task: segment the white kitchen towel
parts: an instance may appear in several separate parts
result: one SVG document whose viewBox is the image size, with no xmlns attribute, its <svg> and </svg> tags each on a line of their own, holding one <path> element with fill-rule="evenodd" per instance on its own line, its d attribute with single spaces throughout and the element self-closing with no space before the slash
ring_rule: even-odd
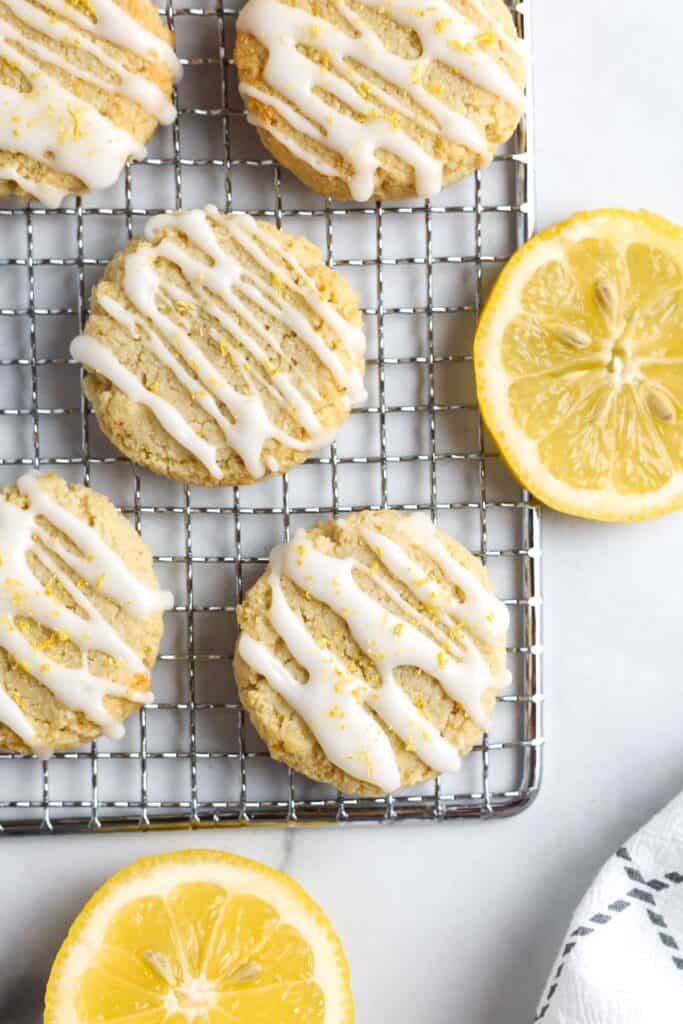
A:
<svg viewBox="0 0 683 1024">
<path fill-rule="evenodd" d="M 535 1019 L 546 1024 L 683 1024 L 683 792 L 619 849 L 603 868 L 578 907 L 543 994 Z"/>
</svg>

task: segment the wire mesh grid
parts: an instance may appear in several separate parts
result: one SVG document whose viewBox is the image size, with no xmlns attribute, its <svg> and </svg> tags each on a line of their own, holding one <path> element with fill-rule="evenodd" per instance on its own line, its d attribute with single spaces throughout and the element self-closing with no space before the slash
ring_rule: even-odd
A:
<svg viewBox="0 0 683 1024">
<path fill-rule="evenodd" d="M 374 204 L 336 203 L 310 194 L 263 152 L 243 113 L 231 57 L 237 7 L 190 7 L 169 3 L 165 11 L 185 72 L 176 97 L 179 115 L 174 127 L 158 131 L 144 160 L 131 164 L 115 188 L 69 201 L 57 211 L 5 200 L 0 220 L 0 485 L 14 479 L 24 466 L 52 470 L 106 492 L 152 547 L 159 581 L 176 595 L 153 680 L 155 701 L 130 718 L 124 741 L 101 740 L 48 761 L 0 753 L 0 827 L 4 833 L 242 824 L 487 817 L 513 813 L 528 805 L 540 786 L 542 755 L 540 651 L 540 544 L 538 511 L 509 476 L 482 425 L 473 389 L 470 340 L 492 276 L 533 229 L 529 115 L 490 167 L 440 194 L 436 202 Z M 248 212 L 310 237 L 359 292 L 368 340 L 367 404 L 353 412 L 330 448 L 287 475 L 237 489 L 187 487 L 153 476 L 120 456 L 102 436 L 81 391 L 81 370 L 68 357 L 68 342 L 84 326 L 90 289 L 109 259 L 156 211 L 207 204 Z M 349 798 L 272 762 L 239 705 L 229 666 L 235 638 L 235 606 L 266 564 L 269 549 L 300 526 L 365 507 L 423 510 L 485 560 L 496 587 L 511 611 L 509 661 L 514 683 L 498 700 L 492 728 L 458 773 L 388 798 Z M 521 35 L 528 28 L 529 2 L 513 9 Z"/>
</svg>

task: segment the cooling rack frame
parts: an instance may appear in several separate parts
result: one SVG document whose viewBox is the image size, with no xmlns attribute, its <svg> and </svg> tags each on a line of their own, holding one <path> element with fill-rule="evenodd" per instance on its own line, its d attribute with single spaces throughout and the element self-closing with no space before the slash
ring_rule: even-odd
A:
<svg viewBox="0 0 683 1024">
<path fill-rule="evenodd" d="M 18 338 L 8 357 L 0 332 L 0 369 L 21 376 L 27 399 L 0 409 L 2 451 L 16 433 L 11 453 L 0 458 L 3 483 L 28 468 L 51 469 L 102 489 L 108 474 L 128 474 L 131 498 L 116 502 L 141 532 L 148 517 L 172 519 L 183 533 L 184 550 L 174 554 L 153 543 L 157 569 L 181 569 L 183 593 L 170 616 L 182 617 L 182 641 L 160 655 L 160 665 L 180 671 L 174 700 L 159 699 L 139 711 L 134 740 L 125 749 L 103 740 L 45 762 L 0 752 L 0 830 L 4 835 L 241 825 L 495 818 L 518 813 L 537 796 L 542 778 L 541 577 L 540 511 L 525 491 L 492 497 L 491 473 L 501 465 L 473 401 L 448 401 L 439 397 L 439 373 L 443 366 L 472 374 L 469 354 L 440 350 L 438 324 L 465 316 L 471 337 L 490 277 L 510 254 L 488 251 L 485 228 L 490 214 L 506 220 L 511 251 L 533 234 L 534 208 L 531 83 L 526 113 L 511 143 L 483 170 L 472 176 L 472 200 L 450 202 L 447 193 L 430 202 L 362 205 L 325 200 L 298 208 L 288 201 L 290 179 L 266 153 L 242 158 L 233 152 L 236 125 L 247 131 L 230 57 L 236 6 L 186 7 L 170 2 L 161 12 L 176 33 L 186 21 L 201 28 L 201 48 L 178 46 L 185 71 L 219 69 L 220 106 L 179 105 L 179 120 L 166 133 L 171 153 L 150 156 L 125 168 L 122 205 L 92 205 L 91 195 L 69 201 L 57 211 L 15 201 L 0 201 L 0 275 L 21 274 L 24 282 L 13 304 L 0 302 L 0 325 Z M 338 441 L 306 465 L 319 475 L 324 502 L 297 501 L 292 482 L 300 468 L 281 478 L 279 499 L 266 508 L 249 499 L 250 488 L 225 488 L 229 498 L 212 502 L 188 487 L 152 503 L 145 499 L 149 476 L 110 449 L 95 453 L 97 428 L 84 397 L 70 405 L 49 400 L 45 377 L 58 370 L 81 373 L 68 358 L 68 332 L 45 355 L 41 339 L 44 322 L 69 320 L 81 330 L 86 316 L 89 288 L 111 255 L 90 254 L 89 221 L 97 217 L 133 236 L 143 219 L 163 208 L 135 203 L 134 178 L 140 167 L 172 174 L 173 202 L 166 210 L 188 205 L 184 176 L 191 170 L 223 176 L 225 210 L 244 209 L 292 229 L 322 224 L 322 249 L 329 266 L 372 279 L 375 301 L 362 305 L 365 320 L 372 325 L 375 347 L 367 366 L 375 391 L 361 413 L 373 424 L 348 453 Z M 505 558 L 514 564 L 515 593 L 504 596 L 519 620 L 511 648 L 514 683 L 499 699 L 515 724 L 509 736 L 486 735 L 467 761 L 477 765 L 480 783 L 465 790 L 458 781 L 437 781 L 414 792 L 377 799 L 349 797 L 312 784 L 271 761 L 255 742 L 235 693 L 227 683 L 229 655 L 202 649 L 200 616 L 219 616 L 226 633 L 233 632 L 234 610 L 248 582 L 267 560 L 267 546 L 251 554 L 245 543 L 246 524 L 261 516 L 276 518 L 285 539 L 299 518 L 343 514 L 357 507 L 424 509 L 437 519 L 460 512 L 476 517 L 478 542 L 470 545 L 490 565 Z M 404 305 L 388 297 L 387 278 L 398 267 L 424 274 L 424 300 Z M 372 224 L 375 255 L 339 254 L 334 241 L 349 218 L 354 226 Z M 467 216 L 472 228 L 472 247 L 438 255 L 435 226 Z M 272 175 L 271 202 L 241 205 L 232 189 L 237 173 Z M 424 249 L 419 255 L 396 255 L 387 242 L 390 224 L 400 218 L 423 231 Z M 418 418 L 425 450 L 395 451 L 390 442 L 389 420 L 395 416 Z M 197 597 L 199 574 L 206 565 L 222 569 L 235 598 L 203 605 Z M 232 532 L 229 552 L 198 553 L 196 523 L 209 516 Z M 184 118 L 193 118 L 200 131 L 220 132 L 222 153 L 192 157 L 183 141 Z M 347 467 L 370 467 L 377 478 L 377 499 L 358 503 L 342 480 Z M 466 300 L 450 303 L 439 300 L 435 280 L 441 267 L 467 271 Z M 444 451 L 439 440 L 440 417 L 475 418 L 470 442 Z M 393 473 L 416 466 L 428 482 L 416 501 L 392 499 Z M 74 231 L 74 254 L 43 253 L 43 222 L 49 219 Z M 39 281 L 46 267 L 70 275 L 65 304 L 42 304 Z M 157 749 L 151 732 L 154 715 L 177 712 L 183 741 Z M 57 433 L 54 417 L 76 417 L 79 439 L 69 450 L 46 452 L 45 438 Z M 182 793 L 156 795 L 152 777 L 158 763 L 181 770 Z M 422 398 L 394 399 L 391 379 L 397 367 L 416 373 Z M 201 721 L 206 714 L 231 718 L 222 748 L 203 743 Z M 391 355 L 395 323 L 419 325 L 419 344 L 408 354 Z M 442 493 L 445 474 L 465 474 L 474 480 L 475 496 L 447 500 Z M 204 765 L 218 763 L 224 771 L 226 795 L 203 799 Z M 206 668 L 225 677 L 225 700 L 203 699 L 198 676 Z M 500 511 L 515 518 L 510 543 L 491 544 L 491 518 Z M 507 177 L 509 196 L 487 203 L 487 179 L 497 170 Z M 105 791 L 104 774 L 133 768 L 123 796 Z M 495 785 L 493 767 L 502 750 L 512 757 L 512 783 Z M 511 6 L 521 35 L 529 38 L 530 0 Z M 20 255 L 5 255 L 3 249 L 17 231 L 26 239 Z M 206 27 L 215 22 L 214 52 L 208 47 Z M 258 797 L 249 778 L 253 767 L 259 767 Z M 277 784 L 270 787 L 269 772 L 277 773 Z"/>
</svg>

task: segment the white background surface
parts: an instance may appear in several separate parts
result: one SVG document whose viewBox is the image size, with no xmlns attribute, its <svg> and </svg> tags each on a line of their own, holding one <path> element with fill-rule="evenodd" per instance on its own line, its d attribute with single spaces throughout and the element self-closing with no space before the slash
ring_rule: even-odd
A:
<svg viewBox="0 0 683 1024">
<path fill-rule="evenodd" d="M 520 817 L 503 822 L 286 832 L 281 829 L 145 835 L 15 838 L 0 844 L 0 1022 L 38 1024 L 47 968 L 71 919 L 90 892 L 111 873 L 137 856 L 194 844 L 228 848 L 287 868 L 324 906 L 344 939 L 351 962 L 359 1023 L 414 1024 L 528 1024 L 571 911 L 597 869 L 617 844 L 683 786 L 682 582 L 683 514 L 646 524 L 620 527 L 586 523 L 548 513 L 544 519 L 547 776 L 538 802 Z M 683 154 L 680 111 L 683 10 L 678 0 L 644 4 L 640 0 L 535 0 L 536 155 L 539 227 L 580 209 L 600 205 L 646 206 L 680 221 Z"/>
</svg>

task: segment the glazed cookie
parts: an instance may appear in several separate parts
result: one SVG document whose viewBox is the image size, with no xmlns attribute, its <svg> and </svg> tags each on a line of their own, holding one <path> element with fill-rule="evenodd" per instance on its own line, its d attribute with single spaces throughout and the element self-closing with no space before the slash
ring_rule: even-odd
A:
<svg viewBox="0 0 683 1024">
<path fill-rule="evenodd" d="M 171 47 L 172 35 L 161 23 L 151 0 L 14 0 L 0 0 L 0 196 L 15 194 L 55 207 L 68 194 L 107 189 L 116 181 L 128 159 L 144 157 L 144 144 L 159 123 L 170 124 L 176 116 L 170 99 L 174 82 L 180 77 L 180 65 Z"/>
<path fill-rule="evenodd" d="M 493 593 L 482 564 L 420 513 L 406 515 L 392 511 L 365 511 L 299 531 L 289 543 L 273 549 L 267 572 L 250 590 L 237 612 L 241 631 L 233 664 L 240 697 L 272 756 L 310 777 L 356 795 L 387 793 L 455 769 L 487 727 L 497 691 L 507 682 L 504 645 L 509 613 Z"/>
<path fill-rule="evenodd" d="M 104 496 L 80 485 L 71 485 L 51 474 L 26 474 L 0 492 L 0 748 L 47 757 L 53 751 L 70 749 L 103 733 L 112 738 L 123 736 L 122 720 L 138 705 L 150 699 L 149 678 L 162 634 L 162 612 L 172 606 L 172 595 L 159 589 L 153 573 L 151 553 L 131 525 Z"/>
<path fill-rule="evenodd" d="M 522 113 L 525 66 L 520 42 L 505 0 L 430 0 L 424 6 L 405 0 L 248 0 L 238 19 L 235 61 L 249 121 L 255 126 L 264 145 L 308 187 L 324 195 L 360 201 L 431 196 L 490 161 L 496 148 L 512 134 Z"/>
<path fill-rule="evenodd" d="M 147 224 L 146 241 L 133 241 L 113 260 L 93 294 L 92 311 L 83 335 L 72 342 L 71 354 L 91 371 L 84 386 L 104 433 L 128 457 L 167 477 L 204 485 L 246 484 L 268 473 L 282 473 L 331 440 L 354 403 L 363 399 L 364 342 L 356 296 L 342 277 L 325 266 L 315 245 L 245 215 L 228 215 L 209 208 L 153 217 Z"/>
</svg>

